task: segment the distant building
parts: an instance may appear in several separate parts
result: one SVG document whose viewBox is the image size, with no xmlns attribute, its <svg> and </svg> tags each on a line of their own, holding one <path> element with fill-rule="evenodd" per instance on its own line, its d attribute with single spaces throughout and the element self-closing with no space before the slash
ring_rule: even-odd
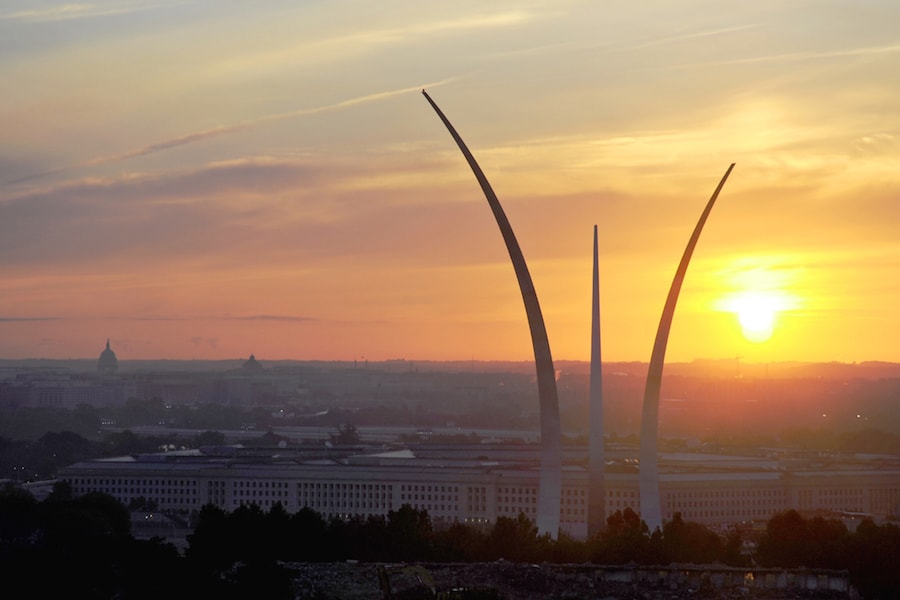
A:
<svg viewBox="0 0 900 600">
<path fill-rule="evenodd" d="M 262 373 L 265 371 L 264 367 L 256 360 L 254 355 L 252 353 L 248 360 L 241 366 L 241 371 L 245 373 L 255 374 Z"/>
<path fill-rule="evenodd" d="M 118 368 L 116 354 L 111 350 L 109 338 L 107 339 L 106 346 L 99 356 L 97 368 L 98 372 L 102 375 L 112 375 L 116 374 Z"/>
<path fill-rule="evenodd" d="M 306 446 L 302 448 L 224 448 L 84 461 L 62 469 L 58 477 L 69 482 L 76 495 L 97 491 L 108 493 L 126 504 L 139 497 L 156 502 L 160 508 L 192 512 L 209 503 L 228 511 L 253 503 L 266 511 L 279 501 L 291 514 L 307 506 L 327 518 L 384 515 L 406 504 L 427 511 L 438 528 L 457 522 L 488 528 L 499 516 L 514 518 L 521 513 L 536 521 L 539 484 L 539 455 L 535 446 L 479 446 L 470 448 L 417 449 L 388 452 Z M 772 515 L 792 508 L 805 513 L 871 515 L 876 518 L 900 513 L 900 464 L 876 469 L 864 463 L 786 471 L 777 467 L 777 461 L 689 454 L 664 455 L 660 488 L 664 520 L 671 520 L 678 511 L 687 520 L 723 528 L 735 523 L 766 522 Z M 578 539 L 587 538 L 588 470 L 570 460 L 563 470 L 560 513 L 561 531 Z M 641 512 L 637 469 L 624 464 L 607 469 L 604 494 L 606 515 L 628 508 Z"/>
<path fill-rule="evenodd" d="M 88 373 L 72 373 L 64 371 L 36 369 L 17 374 L 15 379 L 0 383 L 0 405 L 7 407 L 42 408 L 73 409 L 81 405 L 88 405 L 99 407 L 123 405 L 127 399 L 134 396 L 135 389 L 133 383 L 119 376 Z"/>
</svg>

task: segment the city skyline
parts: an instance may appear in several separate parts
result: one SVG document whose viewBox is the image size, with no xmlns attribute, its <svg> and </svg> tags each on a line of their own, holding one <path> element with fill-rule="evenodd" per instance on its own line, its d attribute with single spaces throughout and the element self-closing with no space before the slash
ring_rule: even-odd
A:
<svg viewBox="0 0 900 600">
<path fill-rule="evenodd" d="M 900 193 L 900 115 L 895 107 L 900 49 L 894 28 L 900 7 L 881 1 L 861 6 L 769 3 L 724 7 L 704 2 L 605 7 L 585 3 L 465 4 L 446 7 L 396 3 L 283 6 L 273 3 L 219 5 L 216 12 L 199 3 L 137 2 L 70 5 L 36 2 L 0 11 L 0 65 L 8 82 L 0 103 L 0 260 L 0 358 L 95 358 L 108 336 L 120 359 L 223 359 L 255 355 L 274 360 L 530 360 L 531 349 L 513 274 L 476 188 L 419 97 L 420 88 L 439 90 L 502 199 L 530 266 L 555 360 L 589 360 L 591 260 L 588 229 L 598 223 L 605 361 L 646 361 L 677 257 L 712 175 L 733 160 L 741 171 L 696 250 L 673 323 L 667 361 L 738 357 L 745 361 L 898 361 L 900 245 L 895 235 Z"/>
</svg>

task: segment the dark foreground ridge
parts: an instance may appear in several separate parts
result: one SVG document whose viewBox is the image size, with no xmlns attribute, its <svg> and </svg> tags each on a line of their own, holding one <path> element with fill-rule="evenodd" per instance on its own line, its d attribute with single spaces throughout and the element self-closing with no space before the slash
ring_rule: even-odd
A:
<svg viewBox="0 0 900 600">
<path fill-rule="evenodd" d="M 417 598 L 516 600 L 574 599 L 630 600 L 667 600 L 684 599 L 727 600 L 738 599 L 761 600 L 803 599 L 810 600 L 843 600 L 859 598 L 849 585 L 847 572 L 806 569 L 745 569 L 720 566 L 674 565 L 655 567 L 639 566 L 563 565 L 516 563 L 501 560 L 490 563 L 428 563 L 416 564 L 332 563 L 328 564 L 290 563 L 283 564 L 292 579 L 294 596 L 298 600 L 363 600 L 378 599 L 405 600 Z"/>
</svg>

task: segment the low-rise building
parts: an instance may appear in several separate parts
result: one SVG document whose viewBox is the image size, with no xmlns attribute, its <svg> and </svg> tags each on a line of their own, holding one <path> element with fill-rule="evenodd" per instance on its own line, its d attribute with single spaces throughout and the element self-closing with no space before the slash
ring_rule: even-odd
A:
<svg viewBox="0 0 900 600">
<path fill-rule="evenodd" d="M 247 503 L 267 510 L 278 502 L 291 514 L 307 506 L 327 518 L 384 515 L 406 504 L 426 510 L 437 528 L 457 522 L 489 527 L 499 517 L 536 516 L 540 468 L 533 447 L 524 446 L 517 452 L 507 447 L 492 457 L 491 449 L 479 448 L 479 457 L 419 455 L 409 450 L 384 452 L 317 447 L 263 449 L 232 447 L 83 461 L 61 470 L 60 478 L 70 483 L 76 495 L 100 490 L 127 504 L 139 498 L 155 502 L 160 509 L 191 513 L 209 503 L 228 511 Z M 900 513 L 900 468 L 867 469 L 863 464 L 824 469 L 783 470 L 774 463 L 737 460 L 714 461 L 702 456 L 678 455 L 663 459 L 660 488 L 664 520 L 671 520 L 678 511 L 685 519 L 713 526 L 766 521 L 775 513 L 789 509 L 838 515 L 850 513 L 883 517 Z M 587 535 L 587 473 L 583 466 L 567 463 L 562 473 L 561 530 L 579 540 Z M 629 508 L 641 512 L 637 470 L 610 464 L 605 480 L 606 514 Z"/>
</svg>

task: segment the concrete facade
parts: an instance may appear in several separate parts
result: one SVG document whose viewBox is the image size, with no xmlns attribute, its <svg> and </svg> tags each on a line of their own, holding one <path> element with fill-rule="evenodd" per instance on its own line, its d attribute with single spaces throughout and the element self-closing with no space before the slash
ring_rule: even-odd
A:
<svg viewBox="0 0 900 600">
<path fill-rule="evenodd" d="M 208 503 L 230 511 L 244 504 L 255 504 L 266 510 L 280 502 L 289 513 L 308 507 L 327 517 L 383 515 L 406 504 L 428 511 L 436 527 L 456 522 L 489 528 L 499 516 L 515 518 L 521 513 L 536 521 L 539 507 L 540 471 L 537 461 L 528 455 L 497 460 L 487 448 L 479 460 L 419 458 L 410 452 L 334 455 L 279 450 L 223 448 L 79 462 L 60 471 L 60 479 L 70 482 L 75 494 L 104 491 L 126 504 L 140 497 L 157 503 L 160 509 L 193 512 Z M 686 464 L 667 461 L 660 479 L 661 504 L 665 521 L 679 511 L 684 519 L 715 527 L 766 521 L 777 512 L 794 509 L 807 513 L 870 515 L 879 518 L 900 512 L 900 467 L 882 470 L 852 469 L 783 472 L 769 469 L 707 470 L 686 471 Z M 583 540 L 588 536 L 588 472 L 583 466 L 569 465 L 562 470 L 559 519 L 561 532 Z M 609 471 L 605 475 L 604 511 L 608 514 L 627 509 L 642 512 L 638 473 Z"/>
</svg>

